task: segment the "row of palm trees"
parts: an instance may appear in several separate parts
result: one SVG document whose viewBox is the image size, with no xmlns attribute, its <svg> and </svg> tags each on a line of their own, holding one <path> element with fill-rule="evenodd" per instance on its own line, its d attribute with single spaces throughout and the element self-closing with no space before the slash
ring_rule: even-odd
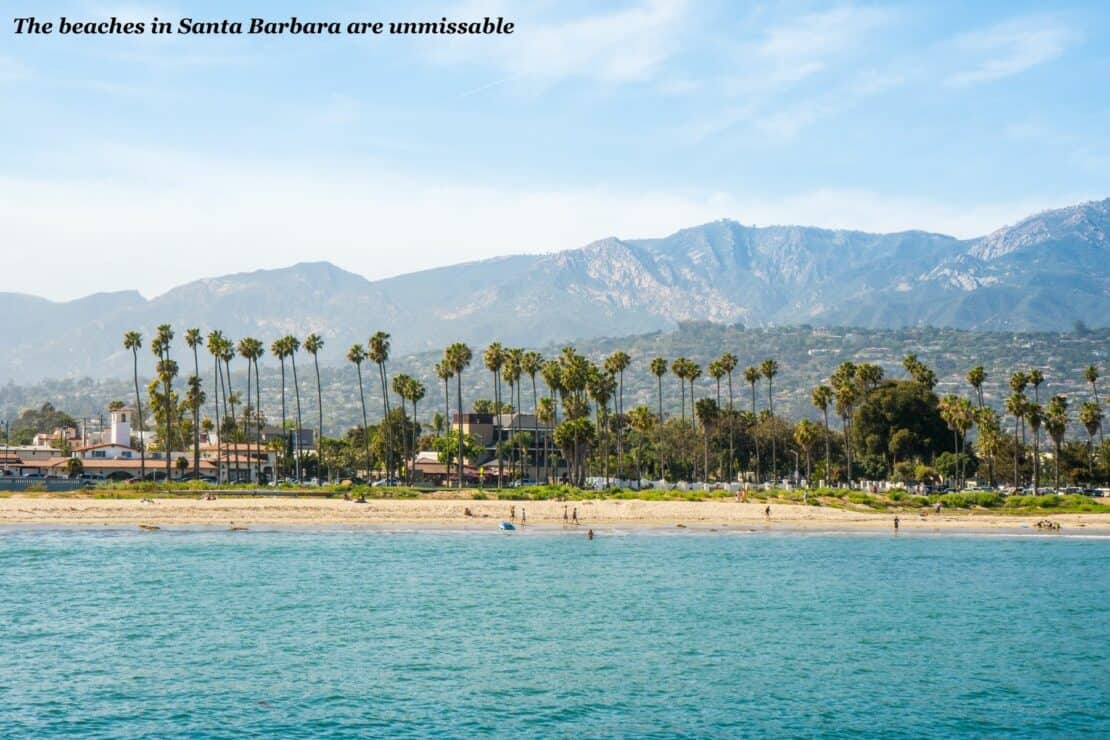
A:
<svg viewBox="0 0 1110 740">
<path fill-rule="evenodd" d="M 540 353 L 493 343 L 482 352 L 482 364 L 492 374 L 495 420 L 500 440 L 503 408 L 522 409 L 525 385 L 530 384 L 532 410 L 538 420 L 556 430 L 544 438 L 544 474 L 548 476 L 552 440 L 560 448 L 573 480 L 584 478 L 589 448 L 597 444 L 604 477 L 609 478 L 610 443 L 615 442 L 617 465 L 624 465 L 626 431 L 664 420 L 664 377 L 671 373 L 679 382 L 681 423 L 687 423 L 686 393 L 689 389 L 690 423 L 702 425 L 704 469 L 708 470 L 710 424 L 727 431 L 728 453 L 721 475 L 734 479 L 736 417 L 734 378 L 739 359 L 728 351 L 704 367 L 715 386 L 715 397 L 695 398 L 703 367 L 686 357 L 648 359 L 647 370 L 656 378 L 657 408 L 654 414 L 645 407 L 625 411 L 625 373 L 633 366 L 629 354 L 618 350 L 596 365 L 567 346 L 557 358 L 545 359 Z M 262 342 L 249 336 L 234 342 L 215 329 L 204 338 L 198 329 L 187 329 L 184 338 L 193 355 L 193 374 L 189 377 L 183 407 L 192 413 L 194 472 L 199 469 L 200 408 L 207 400 L 200 381 L 199 348 L 206 347 L 212 358 L 215 425 L 220 431 L 241 429 L 250 461 L 260 460 L 262 420 L 258 362 L 265 352 Z M 840 418 L 848 472 L 853 470 L 853 419 L 855 410 L 884 379 L 880 366 L 845 362 L 812 390 L 811 401 L 822 417 L 824 429 L 807 419 L 794 427 L 794 441 L 806 454 L 808 475 L 810 447 L 824 439 L 825 473 L 832 469 L 831 411 Z M 372 466 L 363 365 L 372 362 L 377 371 L 384 420 L 391 419 L 390 389 L 401 401 L 400 418 L 407 418 L 410 403 L 413 422 L 400 443 L 411 455 L 407 469 L 412 476 L 419 437 L 417 409 L 427 390 L 419 380 L 404 374 L 389 379 L 391 335 L 381 331 L 350 347 L 345 358 L 355 366 L 361 409 L 366 470 Z M 1039 483 L 1040 432 L 1045 429 L 1059 451 L 1069 422 L 1067 398 L 1057 395 L 1042 407 L 1038 390 L 1045 380 L 1042 371 L 1033 370 L 1012 375 L 1005 411 L 1014 418 L 1015 465 L 1028 428 L 1033 436 L 1034 487 Z M 949 395 L 939 400 L 940 415 L 953 434 L 953 452 L 962 465 L 967 456 L 967 434 L 973 427 L 978 430 L 977 451 L 986 458 L 992 479 L 1002 420 L 984 401 L 985 370 L 977 366 L 966 375 L 974 398 Z M 296 357 L 301 350 L 312 355 L 316 381 L 319 467 L 322 471 L 324 415 L 318 355 L 325 345 L 321 336 L 311 333 L 303 342 L 290 334 L 271 342 L 270 353 L 280 361 L 282 429 L 287 423 L 286 360 L 292 374 L 297 431 L 291 452 L 296 477 L 303 476 L 301 438 L 303 411 Z M 170 354 L 174 333 L 169 325 L 159 325 L 151 341 L 156 373 L 148 388 L 166 449 L 173 445 L 174 381 L 180 370 Z M 447 346 L 434 372 L 443 385 L 445 420 L 451 417 L 451 379 L 455 384 L 458 485 L 463 485 L 464 422 L 461 374 L 473 363 L 473 352 L 464 342 Z M 776 360 L 770 358 L 741 372 L 751 391 L 751 407 L 744 418 L 758 420 L 758 384 L 766 380 L 766 414 L 774 420 Z M 1088 463 L 1093 467 L 1093 440 L 1096 432 L 1102 440 L 1102 411 L 1097 392 L 1098 369 L 1091 365 L 1086 373 L 1093 397 L 1081 406 L 1078 418 L 1088 432 Z M 144 432 L 138 356 L 144 340 L 138 331 L 124 335 L 124 348 L 131 351 L 140 436 Z M 912 354 L 905 357 L 902 365 L 912 380 L 933 391 L 938 376 Z M 498 448 L 498 482 L 503 481 L 504 448 L 521 464 L 519 413 L 511 416 L 510 435 L 518 443 Z M 242 399 L 232 388 L 231 361 L 237 357 L 247 360 L 246 401 L 237 419 Z M 386 476 L 393 479 L 395 459 L 394 434 L 384 434 Z M 779 435 L 769 437 L 771 475 L 778 474 Z M 756 478 L 761 480 L 759 439 L 753 435 Z M 540 398 L 537 378 L 547 386 L 547 396 Z M 145 444 L 139 448 L 145 477 Z M 217 445 L 227 444 L 220 433 Z M 1024 392 L 1032 388 L 1032 401 Z"/>
</svg>

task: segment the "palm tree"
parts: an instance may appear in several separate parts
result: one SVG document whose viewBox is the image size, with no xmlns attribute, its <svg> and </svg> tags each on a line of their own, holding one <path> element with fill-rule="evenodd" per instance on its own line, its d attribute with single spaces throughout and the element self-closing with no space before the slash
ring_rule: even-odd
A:
<svg viewBox="0 0 1110 740">
<path fill-rule="evenodd" d="M 811 453 L 813 444 L 815 443 L 820 433 L 818 426 L 808 419 L 802 419 L 796 425 L 794 431 L 794 440 L 805 453 L 806 459 L 806 480 L 808 485 L 812 488 L 811 467 Z"/>
<path fill-rule="evenodd" d="M 314 365 L 317 391 L 318 409 L 318 437 L 316 445 L 318 474 L 320 479 L 324 481 L 323 432 L 322 392 L 318 360 L 318 353 L 324 346 L 324 339 L 315 333 L 310 333 L 306 338 L 303 345 L 303 349 L 312 355 Z"/>
<path fill-rule="evenodd" d="M 1034 436 L 1033 482 L 1033 492 L 1035 496 L 1038 492 L 1039 482 L 1039 432 L 1045 417 L 1043 409 L 1039 403 L 1035 402 L 1027 405 L 1025 412 L 1025 418 Z"/>
<path fill-rule="evenodd" d="M 617 351 L 607 357 L 604 364 L 606 371 L 618 378 L 616 411 L 617 451 L 617 470 L 616 474 L 618 479 L 623 479 L 621 468 L 623 464 L 623 421 L 624 417 L 623 404 L 623 375 L 630 365 L 631 359 L 629 355 L 622 351 Z"/>
<path fill-rule="evenodd" d="M 383 403 L 383 421 L 388 419 L 390 409 L 388 389 L 388 377 L 385 364 L 389 360 L 391 343 L 389 334 L 383 331 L 379 331 L 370 337 L 367 347 L 369 359 L 378 366 Z M 385 439 L 385 471 L 387 479 L 392 477 L 391 462 L 390 435 L 386 434 Z"/>
<path fill-rule="evenodd" d="M 232 387 L 232 378 L 230 368 L 230 361 L 236 357 L 235 343 L 229 338 L 223 342 L 221 350 L 221 358 L 224 364 L 225 369 L 227 402 L 230 408 L 230 416 L 231 422 L 230 427 L 237 436 L 238 425 L 235 413 L 235 407 L 238 397 Z"/>
<path fill-rule="evenodd" d="M 744 372 L 744 377 L 750 386 L 751 392 L 751 413 L 753 420 L 758 420 L 756 387 L 762 376 L 760 370 L 753 366 L 748 366 Z M 755 454 L 756 480 L 758 481 L 762 480 L 760 458 L 759 445 L 757 436 L 753 432 L 752 436 Z"/>
<path fill-rule="evenodd" d="M 538 400 L 536 382 L 536 376 L 541 371 L 543 364 L 543 358 L 540 353 L 533 351 L 526 351 L 521 357 L 521 367 L 524 373 L 528 375 L 530 379 L 532 388 L 533 411 L 533 415 L 538 421 Z M 534 478 L 539 478 L 538 467 L 538 460 L 534 461 L 535 474 Z"/>
<path fill-rule="evenodd" d="M 1089 472 L 1089 478 L 1094 481 L 1093 458 L 1093 438 L 1095 433 L 1101 431 L 1103 417 L 1101 409 L 1096 401 L 1086 401 L 1081 407 L 1079 414 L 1079 419 L 1087 432 L 1088 436 L 1088 447 L 1087 452 Z"/>
<path fill-rule="evenodd" d="M 963 454 L 963 441 L 973 419 L 970 403 L 964 398 L 950 394 L 940 399 L 938 407 L 942 418 L 953 433 L 954 447 L 957 468 L 956 475 L 956 485 L 958 489 L 962 484 Z"/>
<path fill-rule="evenodd" d="M 133 376 L 137 410 L 139 437 L 140 463 L 141 475 L 140 480 L 145 480 L 145 440 L 143 426 L 143 416 L 140 391 L 138 379 L 138 352 L 142 347 L 142 334 L 137 331 L 129 331 L 124 336 L 123 342 L 125 349 L 130 350 L 133 356 Z"/>
<path fill-rule="evenodd" d="M 855 406 L 861 397 L 859 387 L 855 380 L 855 366 L 849 360 L 841 363 L 830 377 L 830 384 L 833 390 L 835 397 L 836 410 L 842 421 L 842 428 L 845 444 L 848 484 L 852 481 L 853 470 L 852 449 L 852 418 Z"/>
<path fill-rule="evenodd" d="M 671 372 L 680 382 L 681 399 L 680 406 L 681 413 L 680 415 L 683 422 L 685 421 L 685 383 L 689 360 L 684 357 L 678 357 L 671 363 Z"/>
<path fill-rule="evenodd" d="M 595 366 L 591 365 L 587 385 L 588 394 L 595 401 L 596 423 L 602 450 L 604 476 L 606 480 L 606 488 L 609 488 L 609 457 L 606 443 L 608 435 L 604 433 L 608 425 L 608 404 L 616 389 L 616 380 L 610 373 L 600 371 Z"/>
<path fill-rule="evenodd" d="M 223 432 L 219 422 L 220 417 L 221 401 L 220 396 L 222 380 L 221 360 L 222 346 L 224 341 L 221 331 L 213 330 L 207 335 L 206 346 L 214 362 L 213 388 L 214 392 L 215 423 L 217 446 L 216 452 L 217 478 L 217 483 L 221 483 L 223 468 L 221 451 Z M 226 406 L 226 393 L 224 402 Z"/>
<path fill-rule="evenodd" d="M 172 418 L 172 382 L 177 370 L 176 363 L 172 363 L 169 352 L 174 334 L 169 324 L 162 324 L 157 327 L 155 339 L 151 344 L 151 349 L 159 358 L 159 374 L 163 387 L 166 430 L 165 442 L 166 476 L 167 484 L 171 479 Z"/>
<path fill-rule="evenodd" d="M 1044 424 L 1050 437 L 1053 441 L 1055 450 L 1054 461 L 1054 488 L 1058 494 L 1060 487 L 1060 464 L 1061 450 L 1068 422 L 1067 399 L 1061 395 L 1055 395 L 1049 402 Z"/>
<path fill-rule="evenodd" d="M 295 450 L 296 479 L 301 481 L 302 473 L 302 456 L 301 443 L 302 413 L 299 389 L 299 383 L 296 362 L 296 354 L 301 346 L 299 339 L 289 334 L 286 338 L 286 348 L 291 361 L 291 367 L 293 375 L 295 396 L 296 419 Z"/>
<path fill-rule="evenodd" d="M 279 360 L 280 366 L 281 392 L 281 426 L 283 443 L 281 457 L 285 459 L 288 449 L 288 432 L 286 428 L 287 413 L 286 400 L 286 359 L 290 353 L 290 348 L 288 344 L 288 337 L 282 337 L 273 341 L 271 345 L 271 354 Z M 284 467 L 288 470 L 288 460 L 284 459 Z"/>
<path fill-rule="evenodd" d="M 1023 445 L 1019 441 L 1019 429 L 1025 416 L 1025 409 L 1028 404 L 1025 395 L 1020 391 L 1016 390 L 1006 399 L 1005 406 L 1006 413 L 1014 417 L 1014 486 L 1016 490 L 1020 485 L 1020 451 Z M 1013 381 L 1010 386 L 1013 387 Z"/>
<path fill-rule="evenodd" d="M 734 414 L 733 373 L 738 364 L 738 359 L 734 354 L 725 353 L 716 361 L 727 377 L 729 424 L 729 457 L 727 467 L 727 473 L 730 484 L 734 478 L 732 467 L 735 455 L 734 446 Z"/>
<path fill-rule="evenodd" d="M 449 429 L 450 424 L 449 420 L 450 414 L 449 389 L 449 381 L 454 377 L 454 371 L 451 365 L 447 362 L 446 358 L 435 364 L 435 370 L 437 377 L 444 383 L 444 398 L 445 410 L 444 419 Z M 447 461 L 447 477 L 450 478 L 450 459 L 448 456 Z"/>
<path fill-rule="evenodd" d="M 768 385 L 768 392 L 769 410 L 772 422 L 774 422 L 773 391 L 773 377 L 779 373 L 779 366 L 776 360 L 770 359 L 765 359 L 760 366 L 760 371 L 763 377 L 767 379 Z M 777 468 L 777 455 L 776 434 L 772 433 L 772 472 L 773 478 L 777 478 L 778 473 Z"/>
<path fill-rule="evenodd" d="M 250 416 L 252 377 L 251 371 L 252 365 L 253 344 L 251 338 L 245 337 L 237 341 L 237 354 L 247 361 L 247 388 L 246 393 L 247 401 L 243 411 L 243 427 L 244 441 L 246 445 L 246 455 L 248 463 L 248 483 L 253 477 L 253 467 L 251 459 L 251 449 L 249 428 L 250 424 Z M 238 469 L 238 448 L 235 457 L 237 471 Z"/>
<path fill-rule="evenodd" d="M 198 347 L 202 342 L 200 330 L 196 328 L 188 328 L 185 333 L 186 344 L 192 350 L 194 359 L 194 377 L 196 378 L 198 387 L 193 397 L 204 397 L 203 391 L 199 389 L 200 378 L 199 373 Z M 200 454 L 199 450 L 200 424 L 199 415 L 201 404 L 193 405 L 193 463 L 194 479 L 199 479 L 199 468 Z M 190 393 L 194 390 L 190 380 Z"/>
<path fill-rule="evenodd" d="M 550 444 L 554 430 L 558 423 L 558 410 L 557 395 L 561 394 L 564 389 L 562 379 L 562 367 L 557 360 L 549 360 L 543 363 L 541 370 L 544 382 L 548 389 L 548 399 L 550 403 L 550 418 L 549 427 L 545 435 L 545 447 L 547 451 L 545 455 L 545 481 L 549 481 L 551 474 L 548 460 L 555 452 L 554 446 Z"/>
<path fill-rule="evenodd" d="M 1098 367 L 1092 363 L 1084 370 L 1084 377 L 1091 386 L 1092 400 L 1096 407 L 1100 408 L 1097 390 L 1097 382 L 1100 376 Z M 1100 446 L 1104 441 L 1102 425 L 1099 425 Z"/>
<path fill-rule="evenodd" d="M 501 438 L 501 430 L 500 423 L 502 407 L 501 398 L 501 372 L 506 356 L 502 345 L 498 342 L 494 342 L 487 347 L 483 354 L 483 361 L 486 369 L 492 372 L 494 385 L 494 439 L 499 443 Z M 503 474 L 503 456 L 498 453 L 498 489 L 502 488 Z"/>
<path fill-rule="evenodd" d="M 366 468 L 368 479 L 371 471 L 370 444 L 368 422 L 363 381 L 361 371 L 361 365 L 367 358 L 367 354 L 364 348 L 358 344 L 354 344 L 349 349 L 346 356 L 347 360 L 356 366 L 363 422 L 363 433 L 365 445 Z"/>
<path fill-rule="evenodd" d="M 642 461 L 644 442 L 657 421 L 647 406 L 636 406 L 629 414 L 630 427 L 639 435 L 636 454 L 637 481 L 643 480 Z M 662 475 L 661 469 L 658 475 Z"/>
<path fill-rule="evenodd" d="M 262 463 L 261 448 L 264 424 L 264 419 L 261 408 L 261 386 L 258 360 L 265 354 L 264 344 L 259 339 L 252 339 L 252 348 L 255 382 L 256 458 L 257 477 L 261 483 Z"/>
<path fill-rule="evenodd" d="M 983 408 L 984 404 L 983 389 L 983 385 L 987 376 L 983 366 L 976 366 L 969 371 L 966 377 L 967 381 L 973 388 L 976 394 L 977 402 L 979 408 Z"/>
<path fill-rule="evenodd" d="M 520 405 L 517 400 L 516 394 L 521 376 L 521 367 L 522 349 L 511 349 L 504 352 L 504 360 L 501 372 L 501 379 L 509 385 L 510 401 L 514 408 L 514 412 L 511 416 L 511 426 L 510 439 L 516 442 L 517 422 L 519 415 Z M 510 475 L 514 477 L 518 474 L 516 470 L 519 455 L 514 443 L 509 448 L 512 455 Z"/>
<path fill-rule="evenodd" d="M 426 389 L 423 383 L 415 379 L 411 379 L 408 385 L 409 400 L 412 404 L 413 415 L 412 420 L 412 453 L 411 457 L 412 463 L 410 467 L 409 478 L 410 486 L 415 482 L 415 467 L 417 460 L 420 427 L 417 421 L 417 404 L 426 396 Z"/>
<path fill-rule="evenodd" d="M 665 358 L 657 357 L 650 362 L 650 371 L 656 377 L 657 381 L 658 418 L 661 423 L 663 419 L 663 407 L 662 378 L 667 372 L 667 362 Z"/>
<path fill-rule="evenodd" d="M 460 490 L 463 486 L 464 471 L 463 448 L 463 429 L 461 378 L 462 372 L 469 366 L 472 360 L 472 351 L 465 343 L 457 342 L 448 346 L 445 352 L 444 361 L 451 367 L 456 379 L 456 387 L 458 419 L 458 485 Z"/>
<path fill-rule="evenodd" d="M 551 397 L 540 398 L 536 412 L 537 421 L 542 423 L 547 428 L 553 428 L 555 416 L 555 403 Z M 550 444 L 549 446 L 550 434 L 546 432 L 543 437 L 544 472 L 543 477 L 543 482 L 548 483 L 550 479 L 549 452 Z"/>
<path fill-rule="evenodd" d="M 187 380 L 187 389 L 185 400 L 187 407 L 192 410 L 194 419 L 198 419 L 197 424 L 199 427 L 199 410 L 206 400 L 199 375 L 194 374 Z M 194 479 L 199 479 L 199 431 L 194 427 Z"/>
<path fill-rule="evenodd" d="M 1024 399 L 1024 389 L 1028 386 L 1029 380 L 1028 376 L 1023 371 L 1016 371 L 1010 376 L 1009 384 L 1013 392 L 1017 394 L 1022 394 Z M 1020 416 L 1021 436 L 1021 443 L 1023 448 L 1026 442 L 1025 433 L 1025 418 L 1024 413 Z"/>
<path fill-rule="evenodd" d="M 830 433 L 828 415 L 828 410 L 833 401 L 834 396 L 833 390 L 830 386 L 823 384 L 819 384 L 812 392 L 811 399 L 814 406 L 822 412 L 824 423 L 825 461 L 825 473 L 826 477 L 831 479 L 831 464 Z"/>
</svg>

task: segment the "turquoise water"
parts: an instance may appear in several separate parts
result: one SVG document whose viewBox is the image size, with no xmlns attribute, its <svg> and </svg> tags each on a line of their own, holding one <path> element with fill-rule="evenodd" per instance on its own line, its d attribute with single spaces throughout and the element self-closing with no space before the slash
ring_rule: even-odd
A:
<svg viewBox="0 0 1110 740">
<path fill-rule="evenodd" d="M 657 533 L 601 536 L 591 543 L 581 535 L 354 531 L 305 532 L 123 531 L 0 529 L 0 736 L 263 736 L 352 735 L 659 736 L 817 735 L 906 737 L 968 735 L 1110 735 L 1110 541 L 1097 539 Z"/>
</svg>

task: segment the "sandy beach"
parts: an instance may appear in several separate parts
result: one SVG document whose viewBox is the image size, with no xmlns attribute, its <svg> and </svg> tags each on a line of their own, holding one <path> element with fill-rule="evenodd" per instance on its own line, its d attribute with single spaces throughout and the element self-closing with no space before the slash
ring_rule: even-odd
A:
<svg viewBox="0 0 1110 740">
<path fill-rule="evenodd" d="M 892 529 L 894 514 L 775 503 L 768 520 L 764 504 L 727 501 L 686 502 L 682 501 L 599 500 L 562 503 L 555 501 L 489 501 L 462 499 L 376 499 L 363 503 L 336 499 L 273 497 L 243 498 L 226 497 L 208 501 L 197 498 L 113 499 L 37 496 L 0 497 L 0 525 L 129 526 L 192 526 L 247 527 L 253 525 L 310 527 L 317 526 L 404 526 L 488 530 L 510 516 L 510 507 L 516 507 L 517 521 L 525 511 L 529 527 L 562 529 L 564 506 L 577 511 L 581 528 L 685 527 L 691 530 L 734 528 L 854 531 Z M 1023 516 L 978 512 L 952 511 L 939 514 L 899 513 L 901 531 L 929 532 L 987 530 L 1035 531 L 1033 523 L 1046 518 L 1059 523 L 1063 532 L 1110 536 L 1110 514 L 1074 514 Z"/>
</svg>

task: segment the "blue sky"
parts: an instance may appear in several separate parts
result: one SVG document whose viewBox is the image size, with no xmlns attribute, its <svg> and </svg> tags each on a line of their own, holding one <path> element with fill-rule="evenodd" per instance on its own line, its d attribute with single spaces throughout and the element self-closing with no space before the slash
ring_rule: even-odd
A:
<svg viewBox="0 0 1110 740">
<path fill-rule="evenodd" d="M 1105 3 L 953 2 L 859 3 L 705 1 L 396 3 L 332 2 L 194 2 L 6 2 L 0 41 L 0 241 L 25 256 L 18 289 L 56 299 L 131 287 L 151 297 L 184 280 L 322 258 L 373 278 L 470 259 L 576 247 L 604 236 L 652 237 L 716 218 L 882 230 L 918 228 L 971 237 L 1044 209 L 1110 195 L 1110 8 Z M 399 37 L 108 37 L 16 36 L 12 16 L 83 19 L 193 19 L 414 20 L 505 15 L 518 25 L 512 36 L 458 39 Z"/>
</svg>

